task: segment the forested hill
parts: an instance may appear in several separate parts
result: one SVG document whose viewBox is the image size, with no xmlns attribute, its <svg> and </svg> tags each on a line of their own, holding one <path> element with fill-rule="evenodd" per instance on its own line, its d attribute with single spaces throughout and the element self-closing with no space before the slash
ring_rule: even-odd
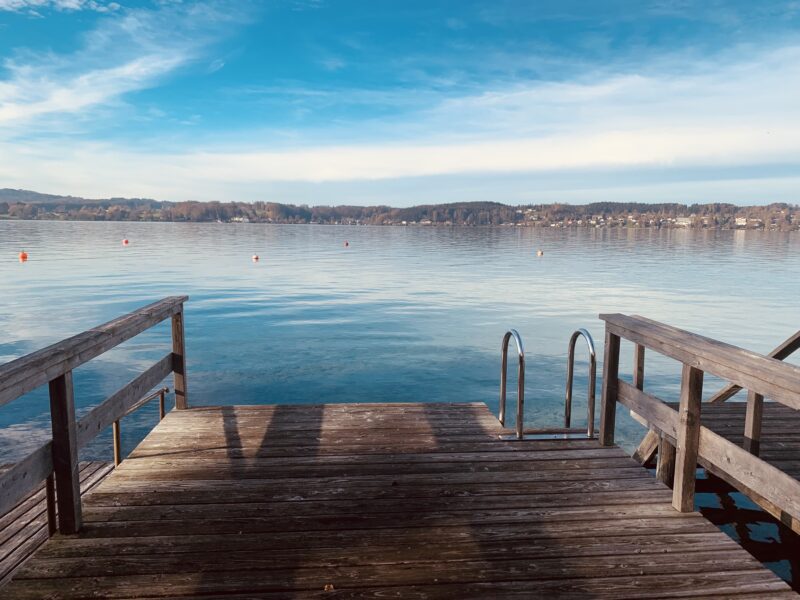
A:
<svg viewBox="0 0 800 600">
<path fill-rule="evenodd" d="M 394 225 L 509 225 L 524 226 L 659 227 L 768 228 L 784 230 L 800 229 L 800 206 L 778 203 L 765 206 L 740 206 L 718 203 L 689 205 L 674 203 L 662 204 L 601 202 L 583 205 L 549 204 L 511 206 L 496 202 L 468 202 L 422 205 L 405 208 L 394 208 L 382 205 L 370 206 L 314 206 L 282 204 L 273 202 L 171 202 L 140 198 L 85 199 L 80 197 L 43 194 L 26 190 L 0 189 L 0 219 L 98 220 L 103 221 L 248 222 L 346 224 Z"/>
</svg>

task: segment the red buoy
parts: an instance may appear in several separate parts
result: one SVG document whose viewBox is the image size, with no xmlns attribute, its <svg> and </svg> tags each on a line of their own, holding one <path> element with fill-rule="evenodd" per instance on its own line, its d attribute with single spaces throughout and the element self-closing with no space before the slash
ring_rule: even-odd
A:
<svg viewBox="0 0 800 600">
<path fill-rule="evenodd" d="M 19 252 L 18 257 L 20 262 L 26 262 L 28 259 L 28 255 L 24 250 Z"/>
<path fill-rule="evenodd" d="M 259 260 L 259 256 L 256 254 L 255 253 L 252 257 L 252 261 L 254 262 L 258 262 Z"/>
<path fill-rule="evenodd" d="M 124 246 L 128 246 L 129 244 L 129 240 L 126 238 L 122 240 L 122 245 Z"/>
<path fill-rule="evenodd" d="M 345 247 L 349 247 L 349 241 L 345 241 L 344 244 Z"/>
</svg>

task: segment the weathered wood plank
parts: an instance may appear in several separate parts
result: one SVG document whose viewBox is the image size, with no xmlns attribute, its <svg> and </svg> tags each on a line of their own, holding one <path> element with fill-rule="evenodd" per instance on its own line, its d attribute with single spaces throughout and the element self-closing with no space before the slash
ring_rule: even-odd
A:
<svg viewBox="0 0 800 600">
<path fill-rule="evenodd" d="M 63 598 L 86 597 L 124 598 L 133 596 L 140 597 L 145 588 L 162 596 L 193 595 L 199 593 L 219 593 L 246 590 L 251 593 L 282 592 L 289 590 L 323 590 L 328 582 L 334 589 L 361 588 L 375 586 L 404 586 L 425 584 L 434 581 L 439 584 L 491 583 L 511 579 L 517 582 L 529 582 L 528 592 L 541 589 L 538 582 L 561 580 L 565 587 L 571 587 L 577 580 L 595 578 L 613 572 L 618 581 L 667 573 L 684 575 L 688 580 L 702 581 L 709 571 L 734 575 L 741 572 L 758 573 L 758 567 L 752 563 L 745 565 L 733 563 L 728 553 L 694 553 L 691 560 L 666 563 L 662 557 L 650 555 L 633 555 L 621 557 L 573 557 L 568 563 L 561 559 L 477 561 L 450 561 L 439 564 L 413 563 L 390 565 L 362 565 L 358 569 L 334 567 L 327 568 L 298 566 L 289 570 L 228 570 L 223 578 L 213 572 L 174 573 L 151 575 L 111 576 L 88 578 L 60 578 L 25 580 L 15 580 L 11 590 L 14 598 L 40 598 L 56 589 Z M 773 585 L 772 590 L 786 591 L 785 585 Z M 615 597 L 613 587 L 606 591 L 607 597 Z M 764 581 L 761 577 L 751 581 Z"/>
<path fill-rule="evenodd" d="M 53 472 L 53 450 L 51 442 L 47 442 L 6 471 L 0 475 L 0 514 L 5 514 L 15 506 L 20 500 L 40 486 L 43 480 Z"/>
<path fill-rule="evenodd" d="M 0 366 L 0 406 L 59 377 L 180 311 L 188 296 L 177 296 L 163 299 L 92 329 Z"/>
<path fill-rule="evenodd" d="M 606 329 L 603 375 L 601 409 L 601 417 L 599 437 L 600 443 L 605 446 L 611 446 L 614 442 L 617 395 L 617 388 L 619 367 L 620 337 L 607 329 Z"/>
<path fill-rule="evenodd" d="M 176 409 L 182 410 L 188 408 L 187 376 L 186 369 L 186 351 L 184 327 L 183 314 L 182 306 L 181 310 L 172 314 L 172 341 L 173 345 L 172 356 L 173 360 L 172 369 L 174 373 L 174 383 L 175 401 Z"/>
<path fill-rule="evenodd" d="M 659 435 L 658 458 L 656 469 L 656 478 L 668 486 L 672 487 L 674 482 L 676 459 L 676 448 L 667 438 L 663 433 Z"/>
<path fill-rule="evenodd" d="M 770 352 L 766 356 L 779 360 L 784 360 L 793 353 L 800 348 L 800 330 L 799 330 Z M 724 402 L 738 393 L 743 388 L 735 384 L 728 384 L 719 391 L 710 397 L 707 402 L 712 404 Z"/>
<path fill-rule="evenodd" d="M 724 471 L 738 482 L 737 487 L 743 487 L 746 493 L 752 491 L 787 512 L 795 519 L 800 519 L 800 481 L 754 456 L 747 451 L 730 443 L 717 433 L 703 427 L 700 433 L 700 452 L 703 458 L 720 470 Z"/>
<path fill-rule="evenodd" d="M 3 516 L 0 522 L 0 585 L 6 582 L 20 565 L 49 538 L 47 507 L 45 503 L 45 489 L 40 485 L 39 489 Z M 93 488 L 112 469 L 108 463 L 90 462 L 81 464 L 80 471 L 82 495 Z"/>
<path fill-rule="evenodd" d="M 81 509 L 77 435 L 74 404 L 72 372 L 68 371 L 50 382 L 49 386 L 52 433 L 53 470 L 55 478 L 58 521 L 58 530 L 64 534 L 76 533 L 81 528 Z"/>
<path fill-rule="evenodd" d="M 600 315 L 611 332 L 624 338 L 643 345 L 695 368 L 719 377 L 795 408 L 800 408 L 800 397 L 796 394 L 800 386 L 800 368 L 753 352 L 649 320 L 642 317 L 615 314 L 611 315 Z"/>
<path fill-rule="evenodd" d="M 615 598 L 647 594 L 656 597 L 786 592 L 788 588 L 700 515 L 673 510 L 670 491 L 616 447 L 603 447 L 593 440 L 502 441 L 492 425 L 476 427 L 481 411 L 468 415 L 441 406 L 430 419 L 419 406 L 387 414 L 377 406 L 357 414 L 382 425 L 373 431 L 358 431 L 358 419 L 345 408 L 308 410 L 305 406 L 239 410 L 175 411 L 157 426 L 131 458 L 101 483 L 84 502 L 84 527 L 79 535 L 51 538 L 4 590 L 10 598 L 69 597 L 316 597 L 457 597 L 461 598 L 528 597 L 550 593 Z"/>
<path fill-rule="evenodd" d="M 745 439 L 744 448 L 752 454 L 759 455 L 759 446 L 762 430 L 763 409 L 764 397 L 754 392 L 748 392 L 747 406 L 744 429 L 744 435 Z"/>
<path fill-rule="evenodd" d="M 682 371 L 681 394 L 679 406 L 679 424 L 676 447 L 675 460 L 675 473 L 673 489 L 673 507 L 682 512 L 689 512 L 694 510 L 694 494 L 701 425 L 700 420 L 700 412 L 702 399 L 703 371 L 685 364 Z"/>
<path fill-rule="evenodd" d="M 172 370 L 173 356 L 169 353 L 144 372 L 128 383 L 80 419 L 77 425 L 77 441 L 79 449 L 88 443 L 100 432 L 125 415 L 130 408 L 150 390 L 167 377 Z"/>
</svg>

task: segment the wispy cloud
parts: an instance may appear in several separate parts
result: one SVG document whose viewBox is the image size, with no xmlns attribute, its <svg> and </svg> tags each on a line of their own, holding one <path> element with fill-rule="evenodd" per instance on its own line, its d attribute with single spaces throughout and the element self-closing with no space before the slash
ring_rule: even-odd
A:
<svg viewBox="0 0 800 600">
<path fill-rule="evenodd" d="M 122 7 L 116 2 L 106 2 L 94 0 L 0 0 L 0 11 L 26 12 L 38 15 L 40 10 L 50 8 L 60 11 L 74 11 L 89 10 L 103 13 L 118 10 Z"/>
<path fill-rule="evenodd" d="M 153 10 L 131 10 L 102 19 L 96 28 L 84 35 L 82 48 L 69 55 L 46 53 L 21 52 L 3 62 L 9 77 L 0 80 L 0 134 L 12 135 L 16 132 L 29 132 L 50 123 L 52 119 L 70 115 L 88 116 L 88 109 L 117 102 L 126 94 L 156 85 L 167 75 L 201 58 L 206 48 L 214 42 L 228 26 L 242 17 L 236 10 L 225 10 L 219 4 L 169 4 Z M 64 0 L 60 5 L 75 5 L 76 9 L 88 3 Z M 22 0 L 0 0 L 13 3 Z"/>
<path fill-rule="evenodd" d="M 148 196 L 169 199 L 263 199 L 265 190 L 307 185 L 310 201 L 328 201 L 317 196 L 320 183 L 340 189 L 391 187 L 401 180 L 482 178 L 496 182 L 501 175 L 512 183 L 523 175 L 545 179 L 568 172 L 575 180 L 572 190 L 583 194 L 597 173 L 702 169 L 704 181 L 653 183 L 674 190 L 692 189 L 722 194 L 744 193 L 746 177 L 733 176 L 738 169 L 800 164 L 800 44 L 797 39 L 774 40 L 771 48 L 743 46 L 689 61 L 679 53 L 665 53 L 636 64 L 599 64 L 558 79 L 502 78 L 476 86 L 449 88 L 398 85 L 369 89 L 355 84 L 321 89 L 306 82 L 243 83 L 219 95 L 236 106 L 263 101 L 322 116 L 312 127 L 279 137 L 268 123 L 249 123 L 236 130 L 199 132 L 191 139 L 128 140 L 124 143 L 73 141 L 65 146 L 16 134 L 65 115 L 88 117 L 97 108 L 124 102 L 126 94 L 152 86 L 196 60 L 203 74 L 225 64 L 208 51 L 231 15 L 217 6 L 177 4 L 154 11 L 120 11 L 86 36 L 83 48 L 72 56 L 20 54 L 5 62 L 10 77 L 0 82 L 0 181 L 9 186 L 93 196 Z M 785 196 L 798 181 L 782 174 L 752 183 L 748 194 L 770 189 Z M 379 105 L 387 110 L 366 115 L 364 110 L 334 111 L 340 104 L 354 106 Z M 207 114 L 181 120 L 200 131 Z M 619 198 L 625 195 L 607 180 L 603 184 Z M 647 184 L 640 181 L 635 193 L 646 194 Z M 514 196 L 525 200 L 523 183 Z M 337 119 L 323 118 L 337 111 Z"/>
</svg>

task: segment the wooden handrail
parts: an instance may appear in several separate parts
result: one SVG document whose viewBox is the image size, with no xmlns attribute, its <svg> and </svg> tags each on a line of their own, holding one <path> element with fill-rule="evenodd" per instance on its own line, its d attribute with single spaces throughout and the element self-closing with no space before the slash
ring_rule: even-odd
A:
<svg viewBox="0 0 800 600">
<path fill-rule="evenodd" d="M 784 360 L 800 348 L 800 329 L 765 356 L 782 361 Z M 707 402 L 712 403 L 724 402 L 739 392 L 743 388 L 735 384 L 729 384 L 723 388 L 708 399 Z"/>
<path fill-rule="evenodd" d="M 673 505 L 680 511 L 693 511 L 696 467 L 699 463 L 749 494 L 781 510 L 794 519 L 800 519 L 800 482 L 756 456 L 762 404 L 764 394 L 792 408 L 800 408 L 800 369 L 786 363 L 640 317 L 615 314 L 599 316 L 606 321 L 606 351 L 604 367 L 600 438 L 604 445 L 613 444 L 617 401 L 645 419 L 663 437 L 659 449 L 659 471 L 663 472 L 661 460 L 671 460 L 669 451 L 662 457 L 662 449 L 671 449 L 675 454 Z M 701 424 L 701 392 L 704 372 L 713 373 L 749 390 L 744 450 Z M 634 362 L 634 386 L 618 378 L 620 343 L 622 337 L 637 344 L 636 356 L 641 356 L 641 348 L 648 348 L 684 363 L 678 412 L 660 399 L 642 391 L 643 359 Z"/>
<path fill-rule="evenodd" d="M 174 296 L 163 299 L 99 326 L 0 366 L 0 406 L 5 404 L 59 377 L 170 317 L 181 312 L 183 303 L 188 300 L 188 296 Z"/>
<path fill-rule="evenodd" d="M 717 376 L 730 382 L 796 409 L 800 409 L 800 368 L 766 356 L 641 317 L 618 314 L 601 314 L 600 318 L 606 322 L 607 331 L 700 370 Z"/>
<path fill-rule="evenodd" d="M 187 408 L 183 306 L 188 296 L 176 296 L 166 298 L 92 329 L 0 366 L 0 406 L 9 402 L 44 384 L 49 385 L 53 438 L 0 475 L 0 514 L 4 514 L 46 479 L 50 485 L 51 475 L 55 476 L 58 511 L 58 530 L 63 533 L 75 533 L 80 529 L 82 520 L 78 470 L 78 451 L 101 431 L 128 413 L 145 394 L 173 372 L 177 409 Z M 78 422 L 75 417 L 72 370 L 168 318 L 172 319 L 172 351 L 88 413 Z M 53 494 L 48 493 L 48 515 L 54 514 Z"/>
</svg>

